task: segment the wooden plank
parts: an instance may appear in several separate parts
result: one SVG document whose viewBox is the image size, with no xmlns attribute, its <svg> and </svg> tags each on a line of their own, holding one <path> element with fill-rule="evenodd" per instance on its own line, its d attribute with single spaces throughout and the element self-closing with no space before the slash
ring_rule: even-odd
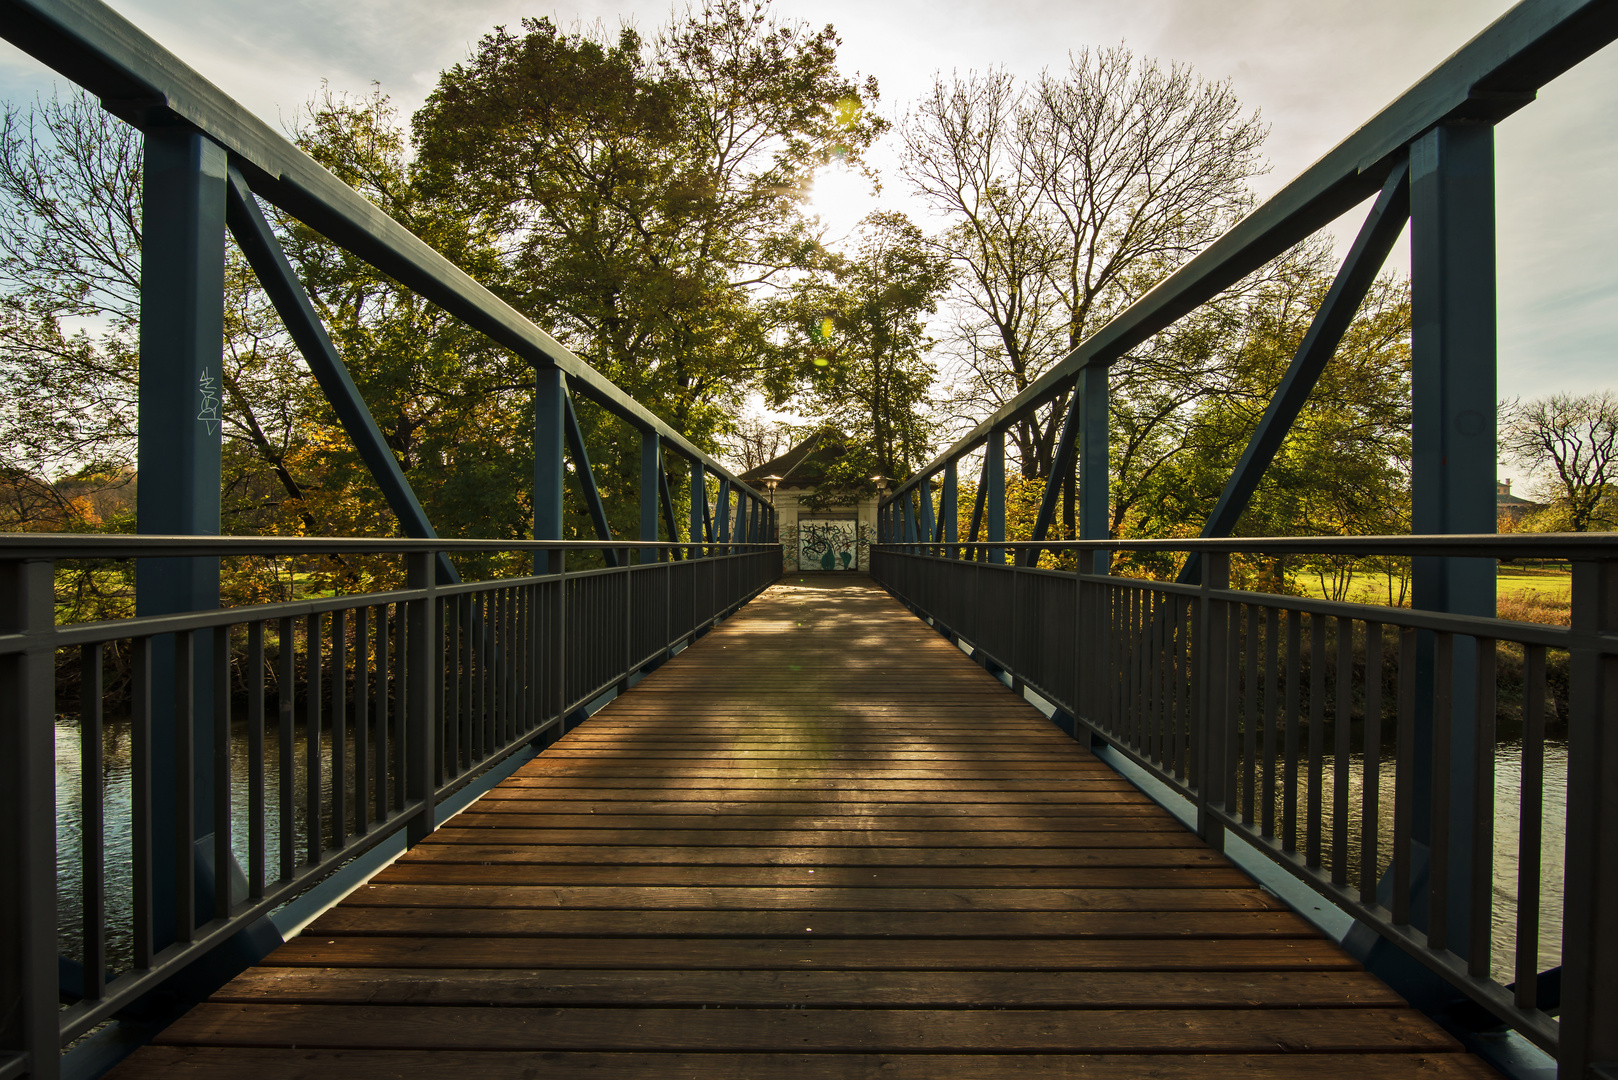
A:
<svg viewBox="0 0 1618 1080">
<path fill-rule="evenodd" d="M 1274 938 L 1316 938 L 1317 930 L 1291 912 L 922 912 L 861 912 L 817 911 L 808 916 L 798 911 L 491 910 L 486 908 L 352 907 L 344 905 L 324 913 L 307 928 L 310 936 L 494 937 L 796 937 L 812 931 L 819 938 L 1103 938 L 1107 939 Z"/>
<path fill-rule="evenodd" d="M 440 1051 L 427 1053 L 391 1050 L 337 1051 L 161 1046 L 143 1048 L 116 1072 L 120 1080 L 217 1080 L 221 1077 L 249 1076 L 256 1080 L 418 1080 L 435 1075 L 495 1080 L 662 1080 L 690 1077 L 706 1080 L 999 1080 L 1065 1080 L 1096 1077 L 1119 1080 L 1298 1080 L 1300 1060 L 1279 1048 L 1268 1054 L 1170 1055 L 978 1054 L 973 1055 L 776 1053 L 596 1053 Z M 1316 1054 L 1303 1066 L 1311 1080 L 1357 1080 L 1408 1077 L 1424 1080 L 1499 1080 L 1498 1074 L 1467 1054 L 1451 1053 L 1385 1054 Z"/>
<path fill-rule="evenodd" d="M 1235 1008 L 1400 1007 L 1402 999 L 1369 973 L 1336 971 L 1240 972 L 933 972 L 911 973 L 844 971 L 626 971 L 445 969 L 297 968 L 257 967 L 248 970 L 212 996 L 214 1002 L 265 1003 L 612 1006 L 631 1005 L 763 1007 L 767 1006 L 989 1008 Z"/>
<path fill-rule="evenodd" d="M 1183 1053 L 1269 1051 L 1279 1046 L 1290 1052 L 1454 1052 L 1460 1045 L 1430 1021 L 1409 1009 L 1086 1010 L 1081 1017 L 1065 1011 L 1015 1010 L 661 1009 L 373 1006 L 203 1003 L 161 1034 L 160 1045 L 294 1046 L 307 1049 L 351 1047 L 436 1049 L 740 1051 L 812 1046 L 817 1052 L 897 1051 L 944 1053 L 1061 1051 L 1139 1053 L 1174 1045 Z"/>
<path fill-rule="evenodd" d="M 806 931 L 795 939 L 698 939 L 353 937 L 300 936 L 273 951 L 263 963 L 268 966 L 303 966 L 543 968 L 735 970 L 773 969 L 1015 971 L 1043 970 L 1168 971 L 1359 970 L 1359 965 L 1333 943 L 1321 938 L 1147 940 L 1040 939 L 1036 940 L 818 939 Z"/>
<path fill-rule="evenodd" d="M 472 843 L 420 845 L 411 863 L 418 865 L 470 864 L 492 866 L 695 866 L 884 868 L 899 867 L 942 868 L 971 867 L 1015 868 L 1042 866 L 1068 869 L 1160 867 L 1224 869 L 1223 857 L 1204 849 L 1147 847 L 1116 849 L 1059 848 L 949 848 L 834 846 L 722 846 L 540 845 L 519 841 L 515 844 Z"/>
<path fill-rule="evenodd" d="M 380 872 L 373 880 L 388 883 L 523 885 L 760 886 L 789 887 L 793 885 L 853 888 L 957 888 L 1226 889 L 1250 887 L 1250 879 L 1237 869 L 1218 866 L 1202 868 L 1131 868 L 971 867 L 811 866 L 786 864 L 773 866 L 561 865 L 488 865 L 423 862 L 420 858 L 398 862 Z"/>
<path fill-rule="evenodd" d="M 1128 911 L 1280 911 L 1285 906 L 1272 896 L 1245 883 L 1242 887 L 1193 889 L 999 888 L 675 887 L 453 884 L 394 884 L 376 880 L 348 896 L 342 907 L 387 906 L 603 910 L 607 909 L 668 910 L 912 911 L 917 912 L 962 911 Z"/>
<path fill-rule="evenodd" d="M 507 802 L 480 804 L 450 819 L 438 835 L 449 829 L 545 829 L 567 832 L 614 833 L 623 831 L 702 829 L 709 843 L 725 843 L 729 837 L 788 828 L 802 839 L 797 843 L 812 844 L 837 841 L 821 839 L 843 833 L 918 832 L 961 843 L 960 836 L 986 836 L 1011 833 L 1033 835 L 1051 833 L 1084 839 L 1084 846 L 1126 846 L 1149 836 L 1164 846 L 1195 846 L 1202 842 L 1166 816 L 1132 817 L 1121 815 L 1030 814 L 1014 817 L 981 816 L 969 810 L 953 815 L 899 815 L 879 813 L 887 807 L 877 804 L 866 813 L 806 817 L 800 814 L 714 813 L 704 814 L 682 813 L 679 805 L 661 813 L 640 806 L 627 813 L 608 807 L 597 812 L 562 803 L 554 810 L 536 809 Z M 972 833 L 957 833 L 950 827 L 970 823 Z"/>
</svg>

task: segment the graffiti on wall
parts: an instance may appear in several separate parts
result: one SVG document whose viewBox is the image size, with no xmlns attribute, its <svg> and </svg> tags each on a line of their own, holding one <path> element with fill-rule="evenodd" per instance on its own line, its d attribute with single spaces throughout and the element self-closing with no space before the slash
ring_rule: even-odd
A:
<svg viewBox="0 0 1618 1080">
<path fill-rule="evenodd" d="M 797 532 L 798 565 L 801 570 L 851 570 L 859 568 L 860 529 L 857 523 L 852 521 L 812 520 L 800 520 Z"/>
</svg>

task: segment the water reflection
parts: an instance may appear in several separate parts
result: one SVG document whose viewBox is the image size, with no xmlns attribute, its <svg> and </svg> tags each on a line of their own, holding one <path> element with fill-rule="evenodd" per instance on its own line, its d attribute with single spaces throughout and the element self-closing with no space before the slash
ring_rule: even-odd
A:
<svg viewBox="0 0 1618 1080">
<path fill-rule="evenodd" d="M 103 921 L 108 969 L 114 973 L 128 970 L 132 962 L 133 885 L 131 728 L 127 722 L 107 721 L 103 735 L 104 851 L 106 910 Z M 73 960 L 82 959 L 83 836 L 81 727 L 77 716 L 57 716 L 55 728 L 58 930 L 58 950 Z M 246 721 L 233 724 L 231 747 L 231 845 L 239 866 L 248 867 L 249 770 Z M 266 734 L 264 847 L 267 855 L 266 877 L 270 882 L 279 877 L 280 816 L 277 809 L 282 768 L 278 736 L 273 721 Z M 306 860 L 308 836 L 306 727 L 300 721 L 295 727 L 292 777 L 294 785 L 292 826 L 299 864 Z M 328 816 L 332 793 L 332 750 L 329 730 L 323 730 L 320 750 L 321 804 Z M 352 797 L 353 780 L 350 776 L 348 826 L 353 826 Z M 330 820 L 323 824 L 323 840 L 329 844 L 332 832 Z M 347 739 L 348 761 L 353 762 L 354 744 L 352 732 Z"/>
<path fill-rule="evenodd" d="M 1491 969 L 1492 977 L 1505 985 L 1514 981 L 1517 931 L 1519 852 L 1519 813 L 1522 791 L 1522 743 L 1502 742 L 1496 750 Z M 1538 969 L 1542 971 L 1559 965 L 1562 945 L 1562 912 L 1565 847 L 1567 744 L 1547 743 L 1544 750 L 1544 787 L 1541 823 L 1539 949 Z M 1379 879 L 1391 867 L 1393 851 L 1395 763 L 1386 751 L 1377 764 L 1377 863 Z M 1353 753 L 1348 768 L 1348 882 L 1358 889 L 1363 815 L 1364 757 Z M 1333 867 L 1331 844 L 1335 755 L 1324 754 L 1322 776 L 1322 866 L 1329 872 Z M 1300 760 L 1297 778 L 1297 848 L 1302 852 L 1310 787 L 1307 763 Z M 1278 780 L 1274 808 L 1277 832 L 1281 831 L 1284 807 Z M 1238 807 L 1245 796 L 1245 777 L 1238 776 Z"/>
</svg>

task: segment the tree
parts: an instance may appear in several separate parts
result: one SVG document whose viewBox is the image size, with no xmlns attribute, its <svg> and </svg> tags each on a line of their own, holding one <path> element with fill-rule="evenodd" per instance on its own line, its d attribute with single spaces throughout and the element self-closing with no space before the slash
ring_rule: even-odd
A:
<svg viewBox="0 0 1618 1080">
<path fill-rule="evenodd" d="M 1265 132 L 1256 115 L 1245 116 L 1227 83 L 1206 83 L 1181 64 L 1163 68 L 1120 47 L 1074 53 L 1064 75 L 1043 74 L 1032 88 L 1019 89 L 1004 72 L 940 79 L 904 126 L 904 173 L 919 194 L 954 222 L 940 243 L 963 270 L 956 296 L 958 345 L 955 408 L 976 418 L 1012 399 L 1105 322 L 1219 234 L 1251 204 L 1246 182 L 1263 169 L 1257 152 Z M 1063 394 L 1040 416 L 1015 426 L 1011 439 L 1024 476 L 1048 476 L 1056 434 L 1068 401 Z"/>
<path fill-rule="evenodd" d="M 1607 390 L 1585 395 L 1556 394 L 1526 402 L 1512 401 L 1501 405 L 1500 449 L 1503 454 L 1539 475 L 1535 493 L 1558 507 L 1565 516 L 1567 530 L 1577 532 L 1590 531 L 1594 525 L 1610 527 L 1618 518 L 1618 508 L 1613 507 L 1611 485 L 1618 476 L 1618 397 Z"/>
<path fill-rule="evenodd" d="M 933 341 L 926 335 L 926 317 L 932 314 L 951 277 L 949 261 L 932 251 L 919 229 L 902 214 L 881 212 L 869 215 L 859 227 L 856 253 L 829 256 L 830 278 L 810 277 L 800 283 L 790 302 L 793 362 L 771 386 L 777 408 L 796 395 L 828 425 L 843 432 L 847 449 L 816 490 L 819 503 L 838 502 L 874 490 L 870 476 L 903 477 L 924 463 L 930 451 L 933 422 L 928 405 L 935 371 L 927 356 Z"/>
<path fill-rule="evenodd" d="M 502 238 L 503 291 L 511 302 L 698 443 L 709 442 L 738 413 L 745 390 L 779 358 L 759 295 L 815 251 L 798 212 L 815 169 L 836 155 L 855 163 L 885 125 L 864 108 L 878 97 L 874 79 L 859 85 L 837 71 L 835 32 L 778 22 L 764 2 L 721 0 L 666 27 L 650 46 L 627 27 L 612 41 L 599 34 L 562 34 L 547 19 L 525 20 L 520 34 L 500 28 L 484 38 L 468 61 L 445 72 L 414 124 L 428 189 L 458 202 L 478 227 Z"/>
</svg>

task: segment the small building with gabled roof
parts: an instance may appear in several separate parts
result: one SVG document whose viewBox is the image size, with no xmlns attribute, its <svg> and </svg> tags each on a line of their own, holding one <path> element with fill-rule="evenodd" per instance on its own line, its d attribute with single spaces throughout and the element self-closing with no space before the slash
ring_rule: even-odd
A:
<svg viewBox="0 0 1618 1080">
<path fill-rule="evenodd" d="M 849 441 L 840 431 L 829 427 L 817 431 L 781 455 L 741 474 L 741 479 L 756 489 L 771 492 L 786 569 L 805 571 L 867 571 L 869 563 L 869 545 L 876 540 L 877 501 L 892 487 L 890 478 L 877 478 L 871 489 L 852 501 L 826 505 L 814 499 L 832 468 L 848 453 Z"/>
</svg>

